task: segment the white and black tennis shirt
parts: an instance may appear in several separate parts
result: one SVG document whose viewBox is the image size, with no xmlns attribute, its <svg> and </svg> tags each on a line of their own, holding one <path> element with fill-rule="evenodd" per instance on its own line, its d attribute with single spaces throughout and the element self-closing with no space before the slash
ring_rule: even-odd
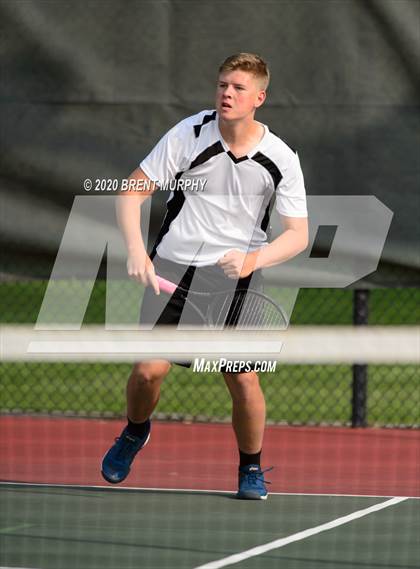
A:
<svg viewBox="0 0 420 569">
<path fill-rule="evenodd" d="M 216 111 L 208 110 L 182 120 L 165 135 L 141 163 L 140 167 L 149 178 L 163 186 L 170 180 L 178 180 L 178 188 L 168 193 L 167 212 L 154 249 L 160 257 L 182 264 L 199 266 L 214 265 L 228 250 L 235 249 L 245 252 L 257 250 L 266 244 L 270 200 L 275 195 L 276 210 L 283 216 L 296 217 L 307 217 L 304 181 L 297 153 L 264 125 L 265 133 L 262 139 L 248 155 L 238 158 L 232 154 L 220 133 Z M 188 192 L 180 185 L 181 179 L 187 187 L 186 180 L 191 180 Z M 204 184 L 204 188 L 196 190 Z"/>
</svg>

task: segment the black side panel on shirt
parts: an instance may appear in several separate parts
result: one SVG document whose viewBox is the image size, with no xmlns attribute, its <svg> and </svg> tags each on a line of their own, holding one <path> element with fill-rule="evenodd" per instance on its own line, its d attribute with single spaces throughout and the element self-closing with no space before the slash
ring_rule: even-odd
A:
<svg viewBox="0 0 420 569">
<path fill-rule="evenodd" d="M 194 126 L 194 130 L 196 138 L 198 138 L 200 134 L 201 130 L 203 126 L 216 118 L 216 111 L 208 115 L 205 115 L 203 119 L 201 124 L 197 125 Z"/>
<path fill-rule="evenodd" d="M 174 194 L 172 198 L 167 204 L 167 212 L 164 219 L 163 223 L 156 240 L 150 255 L 151 261 L 156 254 L 156 250 L 163 238 L 169 230 L 169 228 L 173 220 L 177 217 L 181 210 L 185 200 L 184 192 L 180 190 L 178 187 L 174 190 Z M 174 178 L 178 181 L 184 172 L 179 172 Z"/>
<path fill-rule="evenodd" d="M 271 226 L 269 226 L 270 217 L 272 208 L 273 208 L 275 201 L 274 194 L 273 192 L 273 196 L 271 198 L 269 203 L 266 208 L 264 216 L 261 223 L 261 229 L 266 233 L 268 241 L 271 237 Z"/>
<path fill-rule="evenodd" d="M 255 161 L 263 166 L 270 174 L 273 180 L 274 187 L 274 191 L 275 191 L 282 178 L 282 174 L 276 165 L 266 156 L 260 152 L 258 152 L 251 158 Z M 274 194 L 266 208 L 264 216 L 261 223 L 261 228 L 267 235 L 268 239 L 270 238 L 271 230 L 269 226 L 270 214 L 274 204 Z"/>
</svg>

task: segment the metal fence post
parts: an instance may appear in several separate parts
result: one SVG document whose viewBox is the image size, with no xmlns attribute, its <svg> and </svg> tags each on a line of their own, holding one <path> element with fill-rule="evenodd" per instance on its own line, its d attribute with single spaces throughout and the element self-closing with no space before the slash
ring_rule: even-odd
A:
<svg viewBox="0 0 420 569">
<path fill-rule="evenodd" d="M 352 387 L 352 420 L 351 418 L 352 427 L 367 427 L 367 397 L 368 375 L 368 365 L 361 362 L 353 364 L 352 369 L 353 382 Z M 353 323 L 355 326 L 368 325 L 369 290 L 355 290 L 353 298 Z"/>
</svg>

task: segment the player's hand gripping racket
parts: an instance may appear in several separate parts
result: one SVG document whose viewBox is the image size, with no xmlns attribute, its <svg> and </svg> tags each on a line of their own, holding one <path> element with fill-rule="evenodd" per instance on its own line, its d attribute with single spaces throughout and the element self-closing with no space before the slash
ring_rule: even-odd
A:
<svg viewBox="0 0 420 569">
<path fill-rule="evenodd" d="M 288 317 L 282 308 L 266 295 L 257 291 L 250 289 L 225 290 L 216 292 L 201 292 L 183 289 L 172 282 L 157 275 L 157 279 L 161 291 L 171 296 L 175 295 L 184 302 L 202 324 L 214 328 L 220 328 L 227 326 L 239 329 L 285 329 L 288 324 Z"/>
</svg>

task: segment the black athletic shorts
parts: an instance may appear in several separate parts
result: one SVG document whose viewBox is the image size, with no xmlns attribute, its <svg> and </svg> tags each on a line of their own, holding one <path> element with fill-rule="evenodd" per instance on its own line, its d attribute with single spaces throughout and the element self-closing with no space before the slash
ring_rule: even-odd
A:
<svg viewBox="0 0 420 569">
<path fill-rule="evenodd" d="M 155 255 L 153 262 L 156 274 L 176 284 L 185 290 L 194 290 L 200 292 L 217 292 L 223 290 L 248 289 L 252 281 L 252 289 L 262 291 L 263 283 L 261 271 L 256 271 L 247 277 L 240 279 L 236 282 L 225 275 L 221 267 L 215 265 L 200 267 L 181 265 Z M 186 326 L 193 328 L 202 326 L 202 320 L 198 318 L 197 313 L 185 306 L 185 301 L 175 294 L 169 299 L 167 294 L 156 295 L 153 288 L 149 286 L 145 290 L 140 313 L 140 324 L 142 328 L 150 329 L 160 325 Z M 194 298 L 194 304 L 205 314 L 208 298 L 200 299 Z M 191 361 L 179 364 L 190 368 Z"/>
</svg>

